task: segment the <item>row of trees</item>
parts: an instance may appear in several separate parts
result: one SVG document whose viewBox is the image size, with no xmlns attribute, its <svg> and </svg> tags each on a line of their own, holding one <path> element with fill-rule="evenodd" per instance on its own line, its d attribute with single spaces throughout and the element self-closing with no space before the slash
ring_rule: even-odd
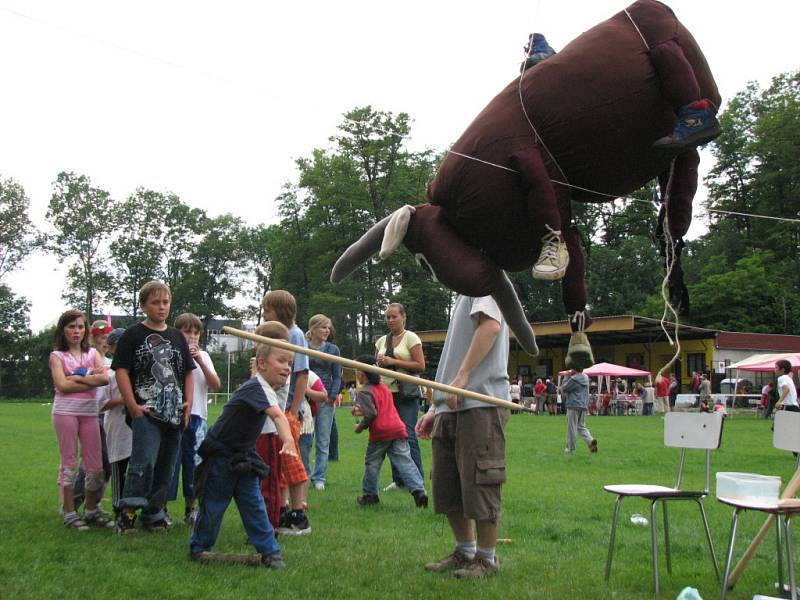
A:
<svg viewBox="0 0 800 600">
<path fill-rule="evenodd" d="M 169 193 L 140 189 L 119 202 L 82 175 L 62 172 L 55 180 L 47 217 L 49 229 L 36 232 L 27 216 L 28 200 L 19 184 L 0 178 L 0 357 L 0 395 L 8 395 L 9 360 L 18 366 L 45 360 L 30 353 L 33 347 L 46 354 L 49 331 L 38 343 L 27 329 L 27 303 L 2 285 L 2 278 L 36 248 L 54 254 L 70 265 L 64 301 L 91 314 L 99 307 L 114 305 L 133 318 L 138 312 L 136 292 L 147 279 L 164 279 L 173 289 L 173 313 L 192 311 L 205 320 L 218 316 L 257 320 L 259 299 L 268 289 L 289 289 L 298 300 L 300 324 L 317 311 L 330 315 L 337 328 L 337 342 L 351 356 L 369 348 L 375 335 L 383 331 L 382 310 L 388 301 L 402 301 L 408 308 L 410 327 L 420 330 L 446 327 L 453 294 L 431 281 L 407 252 L 397 252 L 389 262 L 370 262 L 336 287 L 328 281 L 330 269 L 343 250 L 372 225 L 402 205 L 422 203 L 441 155 L 431 151 L 410 152 L 403 143 L 410 131 L 410 117 L 362 107 L 347 113 L 327 147 L 297 161 L 299 176 L 276 198 L 276 223 L 250 227 L 231 213 L 212 217 Z M 708 233 L 688 244 L 683 263 L 692 302 L 691 324 L 730 330 L 800 333 L 798 251 L 799 223 L 774 221 L 710 211 Z M 717 163 L 708 178 L 708 209 L 796 218 L 800 212 L 800 74 L 780 74 L 765 91 L 753 84 L 734 98 L 720 116 L 724 132 L 712 146 Z M 577 206 L 575 217 L 583 236 L 591 309 L 594 315 L 632 313 L 659 317 L 662 311 L 659 289 L 663 273 L 653 240 L 657 210 L 655 202 L 619 202 L 610 204 Z M 531 321 L 564 319 L 559 285 L 533 281 L 529 273 L 514 274 Z M 645 201 L 653 197 L 652 185 L 636 194 Z"/>
</svg>

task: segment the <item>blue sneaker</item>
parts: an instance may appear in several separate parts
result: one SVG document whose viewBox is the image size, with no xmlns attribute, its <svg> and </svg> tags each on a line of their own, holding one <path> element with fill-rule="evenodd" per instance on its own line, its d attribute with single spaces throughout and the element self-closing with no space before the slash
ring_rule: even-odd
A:
<svg viewBox="0 0 800 600">
<path fill-rule="evenodd" d="M 529 36 L 529 41 L 526 50 L 527 56 L 522 68 L 523 71 L 528 69 L 548 58 L 556 53 L 554 49 L 549 45 L 544 35 L 538 33 L 534 33 Z"/>
<path fill-rule="evenodd" d="M 669 135 L 656 140 L 653 145 L 654 149 L 678 153 L 684 149 L 691 148 L 707 143 L 721 134 L 721 127 L 715 115 L 711 113 L 709 101 L 705 100 L 699 100 L 680 108 L 678 115 L 678 123 L 674 131 Z"/>
<path fill-rule="evenodd" d="M 549 45 L 544 35 L 537 33 L 532 34 L 533 49 L 533 53 L 540 54 L 544 54 L 548 56 L 551 56 L 555 54 L 555 50 Z"/>
</svg>

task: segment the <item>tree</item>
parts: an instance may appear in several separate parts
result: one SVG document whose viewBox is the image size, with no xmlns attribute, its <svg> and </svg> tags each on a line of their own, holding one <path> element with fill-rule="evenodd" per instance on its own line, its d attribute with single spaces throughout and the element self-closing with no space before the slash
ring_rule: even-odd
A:
<svg viewBox="0 0 800 600">
<path fill-rule="evenodd" d="M 432 180 L 436 158 L 431 152 L 410 153 L 403 146 L 411 119 L 405 114 L 394 115 L 364 107 L 347 112 L 330 149 L 315 149 L 311 156 L 297 161 L 300 177 L 296 185 L 288 184 L 277 200 L 281 221 L 269 229 L 270 259 L 270 287 L 290 289 L 297 299 L 299 320 L 319 312 L 330 316 L 337 328 L 337 342 L 345 351 L 354 354 L 370 348 L 375 335 L 382 331 L 382 309 L 390 301 L 400 300 L 405 303 L 413 326 L 419 329 L 444 327 L 446 323 L 449 292 L 433 282 L 408 253 L 399 251 L 383 264 L 370 261 L 356 270 L 346 281 L 334 286 L 329 281 L 330 268 L 347 247 L 378 221 L 403 205 L 425 202 L 426 182 Z"/>
<path fill-rule="evenodd" d="M 46 216 L 56 231 L 48 237 L 47 249 L 62 259 L 75 259 L 68 273 L 69 288 L 63 298 L 88 314 L 94 314 L 95 304 L 106 297 L 111 280 L 105 267 L 106 259 L 104 244 L 118 225 L 114 221 L 114 203 L 107 191 L 92 186 L 89 177 L 61 171 L 53 185 L 54 189 Z"/>
<path fill-rule="evenodd" d="M 241 288 L 241 272 L 244 256 L 240 248 L 243 226 L 240 219 L 229 214 L 225 214 L 213 219 L 206 219 L 203 226 L 204 234 L 193 250 L 180 280 L 172 286 L 172 312 L 175 316 L 184 312 L 191 312 L 203 319 L 206 332 L 210 321 L 215 315 L 227 315 L 231 309 L 225 302 L 234 298 Z"/>
<path fill-rule="evenodd" d="M 164 232 L 159 224 L 154 221 L 154 216 L 166 213 L 169 206 L 166 195 L 139 187 L 128 199 L 115 207 L 115 221 L 125 224 L 115 232 L 115 236 L 109 247 L 111 259 L 110 265 L 113 275 L 113 285 L 109 288 L 108 298 L 114 304 L 122 308 L 130 316 L 136 315 L 139 309 L 138 291 L 148 281 L 164 278 Z"/>
<path fill-rule="evenodd" d="M 24 191 L 23 187 L 11 179 L 4 179 L 0 176 L 0 281 L 8 273 L 16 269 L 35 247 L 34 228 L 28 215 L 29 206 L 30 202 Z"/>
<path fill-rule="evenodd" d="M 25 342 L 30 336 L 28 315 L 29 311 L 29 304 L 26 299 L 15 296 L 6 285 L 0 284 L 0 397 L 20 397 L 22 363 L 26 354 Z"/>
</svg>

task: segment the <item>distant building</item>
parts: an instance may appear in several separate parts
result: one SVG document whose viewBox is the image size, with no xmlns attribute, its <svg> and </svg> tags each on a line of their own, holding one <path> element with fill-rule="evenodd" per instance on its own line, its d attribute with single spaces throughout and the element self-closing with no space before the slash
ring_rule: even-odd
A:
<svg viewBox="0 0 800 600">
<path fill-rule="evenodd" d="M 250 333 L 254 333 L 256 326 L 252 323 L 244 323 L 240 320 L 230 319 L 212 319 L 209 323 L 207 329 L 207 350 L 210 352 L 237 352 L 255 347 L 252 341 L 233 335 L 224 332 L 222 328 L 226 326 L 246 331 Z"/>
<path fill-rule="evenodd" d="M 800 336 L 762 333 L 729 332 L 685 325 L 679 325 L 680 355 L 670 371 L 675 373 L 683 388 L 688 388 L 693 371 L 710 371 L 715 385 L 728 375 L 726 367 L 755 353 L 776 352 L 800 352 Z M 596 362 L 606 362 L 650 371 L 654 375 L 673 358 L 676 348 L 670 344 L 659 320 L 635 315 L 593 317 L 593 324 L 585 331 L 591 343 Z M 569 321 L 532 323 L 540 353 L 535 359 L 521 350 L 512 333 L 508 372 L 512 376 L 527 380 L 554 375 L 565 368 L 564 363 L 571 332 Z M 427 375 L 434 374 L 446 332 L 442 330 L 416 331 L 422 340 L 426 359 Z M 664 323 L 668 332 L 674 339 L 676 327 L 675 323 Z"/>
</svg>

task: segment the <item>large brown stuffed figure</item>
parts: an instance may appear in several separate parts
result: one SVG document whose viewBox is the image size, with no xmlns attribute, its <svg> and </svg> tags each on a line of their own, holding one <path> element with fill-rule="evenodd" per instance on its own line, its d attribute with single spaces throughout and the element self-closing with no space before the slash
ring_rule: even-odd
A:
<svg viewBox="0 0 800 600">
<path fill-rule="evenodd" d="M 505 271 L 517 271 L 533 267 L 535 278 L 562 279 L 564 304 L 574 330 L 566 364 L 587 366 L 594 361 L 584 330 L 592 322 L 586 310 L 585 263 L 576 229 L 571 224 L 571 202 L 607 202 L 630 193 L 660 175 L 667 232 L 680 248 L 691 221 L 691 204 L 697 185 L 698 155 L 694 147 L 718 135 L 720 129 L 713 115 L 721 101 L 713 77 L 697 43 L 668 7 L 654 0 L 639 0 L 618 14 L 582 34 L 561 51 L 522 73 L 488 104 L 449 151 L 428 191 L 430 204 L 402 208 L 376 225 L 341 256 L 330 277 L 336 283 L 376 252 L 384 259 L 401 243 L 429 267 L 440 282 L 456 292 L 472 296 L 494 295 L 519 344 L 531 355 L 538 354 L 535 337 Z M 703 133 L 683 139 L 680 132 L 695 125 L 697 110 L 714 121 Z M 675 301 L 682 301 L 682 281 L 670 281 Z"/>
</svg>

